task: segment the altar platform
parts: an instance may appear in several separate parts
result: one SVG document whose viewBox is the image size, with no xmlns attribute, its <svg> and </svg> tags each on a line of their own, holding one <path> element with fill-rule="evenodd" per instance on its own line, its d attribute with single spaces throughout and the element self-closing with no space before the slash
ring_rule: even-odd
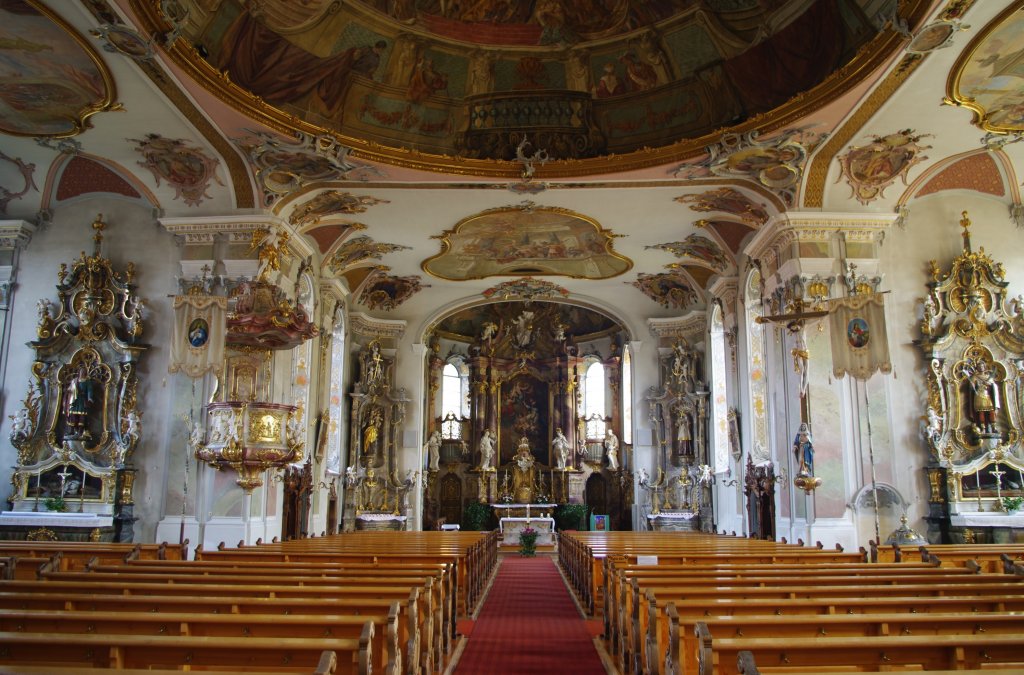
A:
<svg viewBox="0 0 1024 675">
<path fill-rule="evenodd" d="M 496 503 L 491 505 L 498 519 L 505 518 L 529 518 L 534 517 L 551 518 L 557 505 L 553 503 Z"/>
<path fill-rule="evenodd" d="M 536 543 L 537 546 L 553 546 L 555 542 L 554 537 L 555 526 L 554 519 L 550 517 L 505 517 L 500 519 L 499 524 L 501 536 L 499 546 L 519 546 L 520 542 L 519 538 L 521 533 L 528 527 L 538 532 Z"/>
<path fill-rule="evenodd" d="M 5 511 L 0 514 L 0 539 L 11 540 L 103 541 L 109 542 L 114 540 L 114 525 L 112 516 L 103 514 L 87 513 Z"/>
</svg>

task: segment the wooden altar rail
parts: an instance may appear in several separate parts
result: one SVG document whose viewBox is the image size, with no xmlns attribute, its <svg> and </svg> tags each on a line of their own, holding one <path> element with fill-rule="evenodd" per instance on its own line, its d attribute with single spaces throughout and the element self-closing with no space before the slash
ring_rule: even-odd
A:
<svg viewBox="0 0 1024 675">
<path fill-rule="evenodd" d="M 362 580 L 348 584 L 295 586 L 285 577 L 278 579 L 276 585 L 251 583 L 247 581 L 197 577 L 194 583 L 138 582 L 117 579 L 117 575 L 98 575 L 67 573 L 76 575 L 75 580 L 61 580 L 59 576 L 52 576 L 43 581 L 31 582 L 14 581 L 0 582 L 0 604 L 5 594 L 55 594 L 63 598 L 65 609 L 76 608 L 69 603 L 82 597 L 76 609 L 103 611 L 114 609 L 107 605 L 99 609 L 92 595 L 121 595 L 120 606 L 125 607 L 128 596 L 141 599 L 146 611 L 153 611 L 159 596 L 191 598 L 186 608 L 176 605 L 178 611 L 192 611 L 213 603 L 237 614 L 244 599 L 249 599 L 248 611 L 263 612 L 281 599 L 302 600 L 287 606 L 285 611 L 321 615 L 318 619 L 323 631 L 324 611 L 314 612 L 306 608 L 307 603 L 316 603 L 336 614 L 352 614 L 353 599 L 359 606 L 373 605 L 375 614 L 388 609 L 392 602 L 410 600 L 403 608 L 398 629 L 401 653 L 413 663 L 440 664 L 445 660 L 450 644 L 447 640 L 442 608 L 445 603 L 433 600 L 434 578 L 427 578 L 425 583 L 402 583 L 390 578 L 371 582 Z M 40 602 L 22 600 L 15 609 L 42 608 Z"/>
<path fill-rule="evenodd" d="M 734 603 L 749 603 L 750 608 L 759 607 L 761 612 L 773 615 L 776 622 L 781 622 L 779 617 L 790 610 L 791 601 L 798 606 L 793 610 L 801 615 L 809 608 L 801 602 L 828 600 L 831 606 L 841 603 L 847 612 L 864 609 L 869 605 L 845 602 L 843 598 L 873 602 L 883 598 L 898 598 L 904 605 L 919 606 L 922 598 L 968 597 L 973 603 L 981 603 L 986 599 L 996 601 L 987 605 L 985 611 L 1005 611 L 1005 602 L 1013 602 L 1016 607 L 1024 606 L 1024 583 L 999 583 L 1006 576 L 993 574 L 994 581 L 981 582 L 975 575 L 968 584 L 947 580 L 934 583 L 929 574 L 882 584 L 860 578 L 818 577 L 814 569 L 815 581 L 809 584 L 806 572 L 787 586 L 764 587 L 755 579 L 750 579 L 747 587 L 741 581 L 732 580 L 733 586 L 706 586 L 695 580 L 674 585 L 640 585 L 635 578 L 622 584 L 615 615 L 611 620 L 612 632 L 606 636 L 609 652 L 619 655 L 621 665 L 658 663 L 670 649 L 668 643 L 670 632 L 667 606 L 675 604 L 676 611 L 692 612 L 701 618 L 716 616 L 721 612 L 733 613 Z M 677 651 L 664 658 L 676 658 Z M 1015 618 L 1020 626 L 1020 615 Z"/>
<path fill-rule="evenodd" d="M 118 669 L 134 668 L 144 669 L 151 665 L 172 668 L 184 664 L 197 668 L 241 668 L 248 672 L 285 673 L 308 673 L 316 668 L 319 673 L 325 652 L 334 652 L 337 663 L 335 670 L 327 672 L 362 674 L 371 672 L 374 623 L 366 622 L 358 639 L 305 638 L 281 638 L 273 640 L 255 640 L 245 637 L 142 636 L 110 634 L 85 634 L 0 632 L 0 647 L 7 663 L 45 666 L 48 673 L 55 673 L 58 667 L 78 667 Z"/>
<path fill-rule="evenodd" d="M 276 598 L 194 595 L 175 595 L 157 596 L 87 593 L 71 594 L 38 592 L 0 592 L 0 608 L 19 611 L 64 612 L 104 612 L 118 616 L 123 613 L 145 613 L 157 620 L 160 616 L 192 615 L 202 619 L 235 616 L 241 624 L 236 634 L 245 634 L 247 617 L 259 623 L 265 623 L 265 619 L 304 622 L 318 627 L 320 635 L 324 635 L 337 617 L 352 616 L 366 620 L 389 613 L 395 601 L 388 598 Z M 413 589 L 401 604 L 397 633 L 398 643 L 407 672 L 439 672 L 444 655 L 435 650 L 431 635 L 432 617 L 423 618 L 419 609 L 419 589 Z M 380 635 L 381 645 L 388 636 Z M 424 626 L 421 640 L 420 620 Z"/>
<path fill-rule="evenodd" d="M 698 624 L 698 638 L 701 642 L 698 674 L 703 675 L 731 675 L 738 672 L 737 657 L 741 651 L 750 651 L 761 672 L 849 672 L 853 670 L 877 669 L 881 663 L 887 670 L 910 669 L 934 670 L 945 669 L 959 671 L 966 669 L 987 670 L 1012 669 L 1017 673 L 1024 664 L 1024 634 L 991 635 L 987 634 L 957 634 L 952 640 L 939 640 L 929 635 L 894 635 L 874 636 L 867 639 L 860 637 L 817 637 L 812 639 L 784 640 L 773 638 L 712 638 L 705 624 Z"/>
<path fill-rule="evenodd" d="M 891 635 L 939 636 L 962 636 L 982 633 L 992 635 L 1021 635 L 1021 616 L 1008 613 L 978 613 L 968 614 L 932 613 L 928 614 L 894 613 L 835 615 L 805 615 L 787 616 L 783 622 L 775 615 L 728 616 L 679 615 L 674 604 L 667 605 L 668 635 L 666 648 L 655 653 L 665 653 L 664 674 L 701 673 L 700 650 L 703 645 L 697 635 L 697 624 L 703 624 L 713 635 L 723 637 L 769 638 L 790 643 L 823 637 L 860 637 L 868 648 L 873 637 Z M 650 672 L 659 672 L 657 666 Z"/>
</svg>

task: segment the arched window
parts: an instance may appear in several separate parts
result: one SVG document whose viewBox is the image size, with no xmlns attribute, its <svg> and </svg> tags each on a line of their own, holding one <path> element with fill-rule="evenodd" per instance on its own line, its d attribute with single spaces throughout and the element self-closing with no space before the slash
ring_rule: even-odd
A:
<svg viewBox="0 0 1024 675">
<path fill-rule="evenodd" d="M 715 304 L 712 315 L 710 340 L 712 393 L 712 419 L 714 450 L 713 470 L 717 473 L 723 472 L 729 469 L 728 419 L 726 354 L 725 335 L 721 304 Z"/>
<path fill-rule="evenodd" d="M 606 394 L 606 382 L 604 365 L 594 358 L 585 370 L 583 386 L 583 414 L 587 422 L 586 437 L 589 439 L 604 438 L 606 426 L 604 420 L 607 415 L 605 392 Z"/>
<path fill-rule="evenodd" d="M 452 359 L 442 368 L 441 397 L 441 408 L 440 412 L 442 419 L 452 413 L 455 417 L 469 418 L 468 401 L 468 373 L 464 363 L 460 360 Z"/>
<path fill-rule="evenodd" d="M 632 378 L 631 351 L 627 346 L 623 351 L 622 378 L 621 388 L 622 398 L 622 443 L 628 444 L 632 444 Z"/>
<path fill-rule="evenodd" d="M 749 451 L 754 464 L 761 464 L 770 460 L 768 436 L 767 413 L 767 396 L 764 333 L 762 325 L 756 321 L 762 314 L 761 273 L 755 268 L 749 275 L 745 290 L 749 392 L 748 396 L 751 424 L 751 443 Z"/>
<path fill-rule="evenodd" d="M 326 431 L 327 445 L 325 471 L 329 474 L 340 475 L 343 469 L 341 460 L 342 436 L 344 428 L 342 421 L 344 399 L 343 394 L 343 389 L 346 347 L 344 314 L 339 310 L 331 338 L 330 384 L 328 412 L 329 416 L 328 427 Z"/>
</svg>

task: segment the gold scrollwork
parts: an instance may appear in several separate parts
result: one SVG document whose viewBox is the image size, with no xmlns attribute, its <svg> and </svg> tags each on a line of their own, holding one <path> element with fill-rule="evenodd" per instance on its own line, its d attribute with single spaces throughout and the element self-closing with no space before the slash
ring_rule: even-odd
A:
<svg viewBox="0 0 1024 675">
<path fill-rule="evenodd" d="M 46 527 L 42 527 L 29 531 L 26 536 L 26 541 L 58 541 L 59 539 L 58 535 L 52 530 Z"/>
</svg>

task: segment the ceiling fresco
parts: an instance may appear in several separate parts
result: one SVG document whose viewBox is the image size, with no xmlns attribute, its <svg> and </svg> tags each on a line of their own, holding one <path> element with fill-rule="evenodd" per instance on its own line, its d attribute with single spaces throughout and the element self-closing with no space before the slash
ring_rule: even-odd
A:
<svg viewBox="0 0 1024 675">
<path fill-rule="evenodd" d="M 689 0 L 535 0 L 530 2 L 425 0 L 336 2 L 279 0 L 180 1 L 189 19 L 178 26 L 191 48 L 176 53 L 201 75 L 201 82 L 224 99 L 257 119 L 272 117 L 276 123 L 309 134 L 334 133 L 342 142 L 365 151 L 417 151 L 416 163 L 438 168 L 469 160 L 514 160 L 516 147 L 527 135 L 554 160 L 583 160 L 669 147 L 728 128 L 751 130 L 768 121 L 762 114 L 786 106 L 816 108 L 839 93 L 846 77 L 863 77 L 867 69 L 857 60 L 880 55 L 862 48 L 877 37 L 896 6 L 895 0 L 711 0 L 697 4 Z M 175 25 L 152 4 L 131 0 L 132 7 L 153 21 Z M 778 166 L 761 170 L 768 181 L 790 183 L 793 171 Z M 909 12 L 920 12 L 922 3 L 916 1 Z"/>
<path fill-rule="evenodd" d="M 612 250 L 613 234 L 588 217 L 564 209 L 537 207 L 530 202 L 517 206 L 492 209 L 465 219 L 449 230 L 435 237 L 442 241 L 442 253 L 423 262 L 423 270 L 434 276 L 450 280 L 476 279 L 504 275 L 557 275 L 575 278 L 604 279 L 624 273 L 632 267 L 632 261 Z"/>
<path fill-rule="evenodd" d="M 1024 19 L 1018 7 L 1012 7 L 990 26 L 962 53 L 951 78 L 952 86 L 950 96 L 953 101 L 974 111 L 977 122 L 983 129 L 1000 133 L 1024 133 Z"/>
<path fill-rule="evenodd" d="M 32 136 L 70 136 L 82 132 L 88 125 L 88 118 L 101 111 L 118 109 L 114 83 L 107 67 L 91 45 L 79 34 L 43 5 L 25 0 L 3 0 L 0 4 L 0 130 L 6 134 Z"/>
</svg>

